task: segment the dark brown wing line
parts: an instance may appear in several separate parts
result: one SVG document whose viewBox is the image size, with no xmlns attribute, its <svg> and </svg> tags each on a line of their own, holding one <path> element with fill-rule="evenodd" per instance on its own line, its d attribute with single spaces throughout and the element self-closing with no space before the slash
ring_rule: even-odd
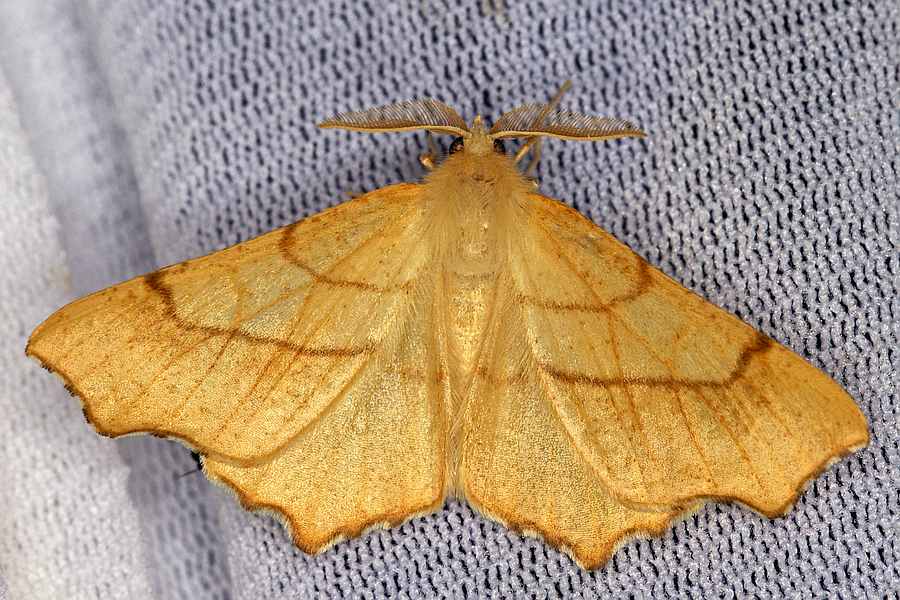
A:
<svg viewBox="0 0 900 600">
<path fill-rule="evenodd" d="M 191 323 L 180 317 L 177 313 L 171 291 L 164 283 L 162 272 L 158 271 L 142 277 L 143 281 L 150 290 L 163 299 L 165 314 L 181 328 L 191 331 L 201 331 L 216 335 L 235 336 L 252 343 L 272 345 L 306 356 L 333 357 L 348 357 L 363 354 L 369 354 L 375 351 L 375 347 L 371 345 L 352 347 L 307 346 L 283 340 L 260 336 L 242 331 L 221 327 Z"/>
<path fill-rule="evenodd" d="M 697 389 L 708 388 L 726 388 L 742 377 L 754 356 L 774 347 L 774 341 L 762 334 L 757 332 L 755 339 L 742 351 L 731 373 L 725 378 L 718 380 L 690 380 L 675 378 L 641 377 L 596 377 L 577 372 L 558 369 L 546 363 L 538 363 L 538 367 L 544 372 L 558 380 L 568 383 L 589 385 L 599 387 L 636 386 L 659 387 L 672 389 L 679 388 Z"/>
<path fill-rule="evenodd" d="M 413 281 L 409 281 L 389 286 L 378 286 L 371 283 L 345 279 L 333 278 L 317 271 L 305 263 L 291 251 L 291 246 L 294 242 L 294 231 L 305 221 L 300 221 L 285 228 L 278 243 L 280 252 L 285 260 L 307 272 L 316 282 L 338 287 L 346 287 L 359 289 L 375 293 L 382 293 L 409 289 Z M 353 252 L 380 236 L 392 223 L 388 223 L 388 227 L 380 229 L 374 234 L 361 242 Z"/>
<path fill-rule="evenodd" d="M 535 307 L 550 311 L 569 311 L 599 313 L 608 311 L 618 304 L 630 301 L 642 295 L 651 284 L 651 278 L 648 264 L 640 258 L 635 256 L 638 266 L 638 281 L 633 289 L 613 298 L 607 302 L 602 304 L 570 303 L 562 303 L 548 300 L 544 300 L 519 293 L 515 299 L 521 304 Z"/>
<path fill-rule="evenodd" d="M 147 275 L 142 278 L 147 287 L 164 300 L 166 315 L 184 330 L 201 331 L 214 335 L 226 335 L 255 343 L 271 345 L 305 356 L 334 357 L 347 357 L 373 353 L 376 347 L 372 344 L 353 347 L 321 346 L 308 346 L 287 341 L 253 334 L 236 329 L 191 323 L 178 315 L 172 292 L 166 285 L 164 279 L 164 269 Z M 291 252 L 294 232 L 304 221 L 300 221 L 284 228 L 278 243 L 279 250 L 284 259 L 308 273 L 315 283 L 338 287 L 359 289 L 368 292 L 378 294 L 407 290 L 413 284 L 415 279 L 388 286 L 379 286 L 366 282 L 335 278 L 319 272 L 307 265 Z M 382 234 L 384 230 L 380 230 L 360 243 L 351 254 Z"/>
</svg>

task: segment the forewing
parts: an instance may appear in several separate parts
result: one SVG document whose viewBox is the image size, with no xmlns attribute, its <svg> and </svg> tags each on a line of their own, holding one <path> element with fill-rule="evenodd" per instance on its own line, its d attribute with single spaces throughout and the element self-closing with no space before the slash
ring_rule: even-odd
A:
<svg viewBox="0 0 900 600">
<path fill-rule="evenodd" d="M 851 398 L 830 378 L 787 349 L 672 281 L 581 215 L 562 204 L 536 194 L 530 196 L 510 238 L 519 244 L 510 251 L 510 267 L 519 318 L 527 330 L 527 345 L 541 384 L 532 391 L 550 403 L 570 442 L 619 501 L 636 508 L 664 510 L 703 498 L 738 500 L 772 517 L 788 510 L 806 482 L 838 458 L 868 443 L 867 422 Z"/>
<path fill-rule="evenodd" d="M 411 304 L 429 262 L 428 245 L 421 243 L 423 221 L 420 186 L 400 185 L 379 190 L 248 242 L 129 281 L 77 301 L 57 311 L 33 332 L 26 351 L 59 375 L 83 402 L 86 416 L 102 434 L 114 436 L 143 431 L 180 438 L 210 458 L 246 466 L 266 463 L 323 415 L 343 403 L 361 407 L 368 397 L 393 393 L 392 377 L 401 378 L 400 367 L 390 361 L 404 342 L 397 332 L 408 331 L 410 320 L 421 317 Z M 429 392 L 424 376 L 404 382 L 425 398 Z M 387 365 L 393 369 L 389 378 L 378 370 Z"/>
<path fill-rule="evenodd" d="M 243 506 L 252 509 L 266 508 L 277 510 L 284 518 L 298 547 L 313 554 L 344 538 L 353 537 L 372 527 L 395 525 L 415 515 L 439 508 L 444 498 L 444 421 L 440 403 L 442 376 L 434 357 L 438 324 L 434 322 L 430 294 L 411 291 L 413 318 L 406 319 L 381 343 L 391 351 L 375 354 L 359 374 L 346 399 L 329 406 L 308 429 L 296 436 L 267 463 L 249 468 L 214 460 L 203 461 L 206 474 L 236 489 Z"/>
</svg>

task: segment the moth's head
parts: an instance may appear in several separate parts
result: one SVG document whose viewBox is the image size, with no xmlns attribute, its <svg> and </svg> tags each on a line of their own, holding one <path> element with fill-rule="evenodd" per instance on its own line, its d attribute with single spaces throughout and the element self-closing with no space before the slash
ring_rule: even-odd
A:
<svg viewBox="0 0 900 600">
<path fill-rule="evenodd" d="M 501 154 L 505 154 L 505 148 L 503 140 L 493 138 L 485 127 L 482 117 L 479 114 L 473 121 L 466 134 L 455 137 L 450 146 L 448 153 L 451 155 L 462 152 L 475 156 L 483 156 L 493 152 Z"/>
<path fill-rule="evenodd" d="M 435 133 L 453 135 L 454 139 L 450 147 L 450 155 L 461 151 L 471 156 L 485 156 L 492 152 L 505 153 L 503 139 L 508 138 L 526 138 L 553 137 L 561 139 L 586 141 L 615 139 L 625 137 L 645 137 L 644 132 L 628 121 L 614 118 L 590 116 L 557 108 L 561 95 L 570 86 L 567 81 L 553 100 L 545 104 L 530 104 L 521 106 L 505 113 L 488 129 L 480 115 L 469 126 L 452 107 L 432 99 L 412 100 L 362 111 L 342 113 L 319 124 L 323 128 L 338 128 L 369 132 L 387 132 L 425 130 Z"/>
</svg>

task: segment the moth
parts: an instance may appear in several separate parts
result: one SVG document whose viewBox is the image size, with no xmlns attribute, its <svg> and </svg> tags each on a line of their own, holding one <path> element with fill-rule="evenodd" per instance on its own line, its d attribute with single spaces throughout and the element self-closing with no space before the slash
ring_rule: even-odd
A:
<svg viewBox="0 0 900 600">
<path fill-rule="evenodd" d="M 141 432 L 175 438 L 202 455 L 205 475 L 235 491 L 244 507 L 280 513 L 298 547 L 311 554 L 373 528 L 392 526 L 440 508 L 448 497 L 461 498 L 492 519 L 565 550 L 586 569 L 601 565 L 632 535 L 659 535 L 675 519 L 711 501 L 737 501 L 771 518 L 786 513 L 808 481 L 841 457 L 868 444 L 867 420 L 842 387 L 791 351 L 676 283 L 575 210 L 537 193 L 521 162 L 536 159 L 542 139 L 603 140 L 644 135 L 625 120 L 588 116 L 559 108 L 560 93 L 550 103 L 521 106 L 504 114 L 489 128 L 479 116 L 469 126 L 455 110 L 437 100 L 417 100 L 336 116 L 320 126 L 368 132 L 425 131 L 455 136 L 445 161 L 432 150 L 421 159 L 430 170 L 423 182 L 390 185 L 244 243 L 156 271 L 82 298 L 57 311 L 33 332 L 25 351 L 61 377 L 99 433 L 112 437 Z M 503 151 L 506 137 L 526 140 L 517 154 Z"/>
</svg>

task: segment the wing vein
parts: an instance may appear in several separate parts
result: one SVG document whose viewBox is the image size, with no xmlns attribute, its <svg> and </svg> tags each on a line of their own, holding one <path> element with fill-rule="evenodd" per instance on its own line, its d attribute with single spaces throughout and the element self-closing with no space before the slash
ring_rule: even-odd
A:
<svg viewBox="0 0 900 600">
<path fill-rule="evenodd" d="M 741 458 L 748 466 L 748 470 L 759 488 L 766 494 L 771 494 L 769 488 L 765 485 L 757 472 L 749 455 L 738 437 L 728 425 L 725 419 L 719 411 L 707 397 L 703 391 L 698 389 L 697 392 L 702 399 L 704 404 L 716 418 L 720 425 L 732 440 L 735 446 L 738 450 Z"/>
<path fill-rule="evenodd" d="M 656 460 L 651 451 L 648 438 L 638 413 L 630 387 L 627 384 L 622 387 L 623 392 L 627 398 L 632 418 L 637 426 L 640 443 L 647 457 Z M 620 377 L 624 379 L 624 370 L 622 366 L 618 342 L 609 313 L 607 313 L 607 330 L 609 333 L 612 356 Z M 641 459 L 636 461 L 645 488 L 647 488 L 646 479 Z M 611 402 L 615 405 L 612 395 L 607 389 Z"/>
<path fill-rule="evenodd" d="M 330 277 L 335 269 L 344 264 L 362 249 L 370 244 L 374 240 L 383 238 L 386 231 L 399 226 L 404 230 L 418 213 L 414 211 L 404 211 L 399 222 L 385 217 L 385 226 L 363 240 L 349 252 L 327 268 L 322 273 L 307 265 L 293 254 L 291 245 L 294 240 L 295 231 L 303 222 L 302 220 L 286 228 L 278 245 L 282 256 L 289 262 L 308 272 L 315 281 L 335 285 L 348 285 L 372 291 L 383 291 L 397 285 L 383 287 L 369 283 L 350 280 L 341 280 Z"/>
<path fill-rule="evenodd" d="M 561 424 L 567 439 L 576 453 L 582 454 L 567 428 L 563 422 L 557 406 L 550 406 L 551 410 Z M 608 390 L 604 390 L 607 398 L 615 414 L 620 427 L 622 431 L 631 430 L 625 424 L 621 414 L 614 400 Z M 536 281 L 533 271 L 528 261 L 522 261 L 522 270 L 533 288 L 537 288 Z M 640 460 L 636 461 L 643 485 L 646 487 L 646 482 L 643 467 Z M 599 356 L 596 348 L 590 339 L 586 340 L 591 352 L 595 357 Z M 531 351 L 532 360 L 537 364 L 537 362 L 532 345 L 528 342 L 527 346 Z M 550 396 L 554 396 L 549 390 L 547 384 L 543 380 L 543 376 L 539 378 Z M 643 437 L 643 431 L 641 427 L 640 422 L 635 415 L 635 419 L 639 429 L 639 434 Z M 644 447 L 649 456 L 649 448 L 647 447 L 646 440 L 642 438 L 641 443 Z M 609 465 L 605 458 L 601 458 L 608 473 L 609 471 Z M 555 333 L 548 319 L 545 323 L 553 334 Z M 580 407 L 576 407 L 576 411 L 584 417 L 584 414 Z M 554 334 L 549 337 L 555 340 L 560 338 Z M 607 319 L 607 324 L 611 337 L 612 332 Z M 525 239 L 525 236 L 516 236 L 520 240 Z M 523 322 L 527 323 L 529 321 L 523 316 Z M 520 250 L 524 249 L 520 245 Z M 621 365 L 619 368 L 621 374 Z M 553 404 L 552 401 L 547 404 Z M 542 368 L 541 372 L 545 372 Z"/>
<path fill-rule="evenodd" d="M 251 386 L 235 404 L 223 421 L 221 426 L 212 433 L 213 438 L 219 437 L 243 405 L 250 400 L 252 394 L 257 388 L 275 360 L 284 351 L 280 346 L 275 345 L 264 365 Z M 302 354 L 300 349 L 306 347 L 305 342 L 310 340 L 314 335 L 320 331 L 322 325 L 330 315 L 328 311 L 323 310 L 321 316 L 304 339 L 304 343 L 299 344 L 297 349 L 292 349 L 291 360 L 285 361 L 285 365 L 271 381 L 267 391 L 262 398 L 266 398 L 271 395 L 291 370 L 295 362 Z M 305 308 L 310 301 L 319 282 L 314 279 L 293 319 L 293 324 L 285 339 L 291 339 L 303 322 L 303 315 Z M 255 418 L 262 409 L 262 402 L 256 409 L 247 416 L 247 421 Z M 381 300 L 380 299 L 369 306 L 371 313 Z M 311 362 L 305 362 L 303 369 L 309 366 Z"/>
<path fill-rule="evenodd" d="M 631 332 L 641 343 L 650 354 L 659 361 L 668 372 L 673 382 L 677 380 L 672 363 L 664 358 L 655 351 L 649 341 L 623 319 L 616 315 L 614 310 L 610 310 L 607 314 L 611 339 L 615 340 L 615 333 L 612 323 L 613 319 Z M 679 413 L 689 434 L 691 441 L 699 456 L 700 461 L 707 473 L 711 482 L 715 485 L 711 468 L 690 424 L 685 412 L 680 392 L 676 385 L 669 389 L 676 401 Z M 630 385 L 626 383 L 622 387 L 631 400 Z M 614 342 L 616 360 L 621 365 L 618 350 L 618 344 Z M 624 379 L 624 371 L 620 368 L 620 376 Z M 631 402 L 633 411 L 635 403 Z"/>
<path fill-rule="evenodd" d="M 338 392 L 312 419 L 296 432 L 270 451 L 256 459 L 257 462 L 271 460 L 280 454 L 324 415 L 328 414 L 346 394 L 350 387 L 357 382 L 358 377 L 364 368 L 378 352 L 374 350 L 364 356 L 360 365 Z M 320 377 L 310 395 L 314 395 L 337 366 L 338 361 L 336 359 Z M 298 403 L 290 417 L 283 422 L 281 427 L 271 435 L 276 438 L 296 416 L 303 405 Z M 391 280 L 396 281 L 398 275 L 408 263 L 414 253 L 407 253 Z M 370 324 L 370 319 L 361 319 L 355 331 L 358 333 L 363 326 Z M 371 316 L 381 304 L 373 302 L 370 306 L 367 315 Z M 247 423 L 256 416 L 262 408 L 261 402 L 259 408 L 246 419 Z M 397 319 L 403 327 L 408 319 Z M 319 330 L 317 329 L 309 333 L 307 339 Z M 324 316 L 319 322 L 318 328 L 325 321 Z M 290 370 L 286 369 L 281 375 L 281 379 Z"/>
<path fill-rule="evenodd" d="M 79 337 L 66 352 L 59 357 L 58 362 L 61 364 L 67 360 L 70 354 L 81 347 L 86 339 L 97 334 L 94 330 L 86 332 L 84 335 Z M 141 299 L 140 301 L 127 305 L 121 310 L 116 312 L 109 320 L 109 322 L 117 322 L 121 316 L 125 314 L 136 306 L 146 303 L 146 299 Z M 96 364 L 102 364 L 113 351 L 111 348 Z"/>
<path fill-rule="evenodd" d="M 145 396 L 156 381 L 180 359 L 214 336 L 212 333 L 208 333 L 205 337 L 193 344 L 181 348 L 160 368 L 153 374 L 137 393 L 127 400 L 123 409 L 123 414 L 128 414 L 135 409 L 137 402 Z"/>
<path fill-rule="evenodd" d="M 90 367 L 81 373 L 80 377 L 84 380 L 102 366 L 106 365 L 109 358 L 115 352 L 116 348 L 110 343 L 101 358 L 93 363 Z M 128 344 L 144 332 L 142 331 L 136 331 L 123 341 L 122 344 Z M 152 325 L 160 323 L 165 320 L 165 316 L 155 318 L 147 324 L 147 329 L 152 329 Z"/>
<path fill-rule="evenodd" d="M 219 437 L 243 405 L 248 402 L 275 360 L 285 350 L 277 343 L 272 349 L 265 364 L 260 370 L 254 382 L 232 408 L 222 421 L 222 425 L 210 434 L 215 438 Z M 325 281 L 316 277 L 312 277 L 304 297 L 293 318 L 293 325 L 284 339 L 290 340 L 304 321 L 304 314 L 317 289 Z M 374 234 L 363 240 L 329 268 L 328 273 L 348 259 L 375 238 L 381 236 L 391 227 L 399 224 L 386 218 L 387 223 Z M 279 252 L 292 264 L 297 264 L 288 246 L 293 240 L 293 229 L 304 221 L 301 221 L 284 229 L 278 242 Z M 292 358 L 272 381 L 264 397 L 268 397 L 278 386 L 301 354 L 300 350 L 306 346 L 300 343 L 297 348 L 292 348 Z M 283 292 L 275 301 L 255 312 L 251 318 L 258 316 L 262 311 L 272 307 L 282 300 L 282 296 L 289 297 L 297 294 L 297 287 L 288 292 Z M 320 325 L 328 317 L 328 311 L 323 311 L 322 317 L 316 322 Z M 249 415 L 248 419 L 254 418 L 262 409 L 261 402 L 259 408 Z M 317 326 L 305 337 L 307 342 L 315 332 L 319 331 Z M 409 221 L 405 220 L 400 223 L 405 227 L 409 225 Z M 372 306 L 378 306 L 377 301 Z"/>
<path fill-rule="evenodd" d="M 233 334 L 227 337 L 211 362 L 199 379 L 192 387 L 190 391 L 176 404 L 168 409 L 162 419 L 163 423 L 170 423 L 175 420 L 181 415 L 193 396 L 196 392 L 208 378 L 215 368 L 221 358 L 236 336 Z"/>
</svg>

